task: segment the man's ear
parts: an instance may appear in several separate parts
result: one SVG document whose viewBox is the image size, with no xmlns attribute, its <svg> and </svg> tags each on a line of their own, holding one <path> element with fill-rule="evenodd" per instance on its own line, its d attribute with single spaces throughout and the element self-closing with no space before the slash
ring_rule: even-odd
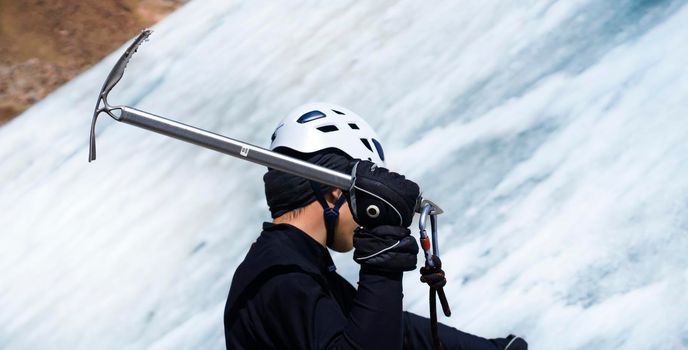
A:
<svg viewBox="0 0 688 350">
<path fill-rule="evenodd" d="M 341 189 L 337 188 L 333 188 L 328 192 L 326 194 L 326 200 L 330 203 L 334 204 L 341 195 L 343 195 L 343 193 Z"/>
</svg>

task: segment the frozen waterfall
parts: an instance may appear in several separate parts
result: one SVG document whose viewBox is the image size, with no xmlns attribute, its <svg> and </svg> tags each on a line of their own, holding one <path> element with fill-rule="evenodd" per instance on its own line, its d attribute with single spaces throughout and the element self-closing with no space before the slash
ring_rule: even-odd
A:
<svg viewBox="0 0 688 350">
<path fill-rule="evenodd" d="M 534 349 L 688 349 L 688 61 L 688 7 L 684 1 L 509 1 L 445 2 L 379 1 L 292 2 L 195 0 L 166 18 L 134 57 L 124 77 L 111 96 L 111 100 L 265 147 L 277 122 L 289 109 L 308 101 L 328 101 L 344 105 L 366 117 L 382 137 L 392 167 L 420 183 L 426 196 L 439 203 L 446 212 L 439 218 L 442 252 L 449 281 L 446 290 L 454 315 L 440 321 L 484 337 L 522 334 Z M 268 216 L 261 179 L 264 168 L 103 118 L 98 125 L 98 161 L 87 164 L 89 125 L 96 94 L 122 48 L 0 129 L 0 349 L 223 349 L 222 313 L 232 274 Z M 405 274 L 405 299 L 407 309 L 427 316 L 427 292 L 416 271 Z M 348 254 L 333 254 L 340 272 L 355 284 L 358 267 Z"/>
</svg>

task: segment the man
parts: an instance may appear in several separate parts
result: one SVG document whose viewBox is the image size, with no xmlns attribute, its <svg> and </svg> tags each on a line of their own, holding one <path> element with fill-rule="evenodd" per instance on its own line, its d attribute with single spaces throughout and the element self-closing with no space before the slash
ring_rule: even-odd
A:
<svg viewBox="0 0 688 350">
<path fill-rule="evenodd" d="M 321 185 L 302 178 L 271 169 L 264 176 L 266 198 L 274 222 L 263 224 L 263 231 L 235 272 L 225 309 L 225 334 L 227 349 L 420 349 L 433 347 L 429 319 L 402 311 L 402 273 L 416 268 L 418 245 L 409 230 L 419 189 L 415 183 L 385 169 L 383 148 L 372 128 L 358 115 L 342 107 L 325 103 L 300 106 L 281 122 L 272 136 L 271 149 L 343 173 L 351 173 L 355 178 L 354 186 L 346 191 Z M 488 340 L 439 324 L 439 337 L 445 349 L 528 349 L 524 340 L 514 336 Z M 357 290 L 337 273 L 327 247 L 338 252 L 354 250 L 354 261 L 361 265 Z M 444 273 L 439 269 L 432 270 L 422 269 L 424 281 L 432 285 L 444 285 Z"/>
</svg>

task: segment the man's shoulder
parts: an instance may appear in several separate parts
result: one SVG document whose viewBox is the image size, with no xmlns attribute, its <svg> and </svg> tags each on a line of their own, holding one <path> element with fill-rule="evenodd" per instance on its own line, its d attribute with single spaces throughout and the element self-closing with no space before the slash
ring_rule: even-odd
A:
<svg viewBox="0 0 688 350">
<path fill-rule="evenodd" d="M 236 270 L 230 289 L 225 307 L 225 323 L 230 324 L 236 319 L 238 311 L 242 309 L 249 303 L 255 306 L 260 310 L 268 310 L 277 309 L 277 311 L 294 304 L 294 300 L 305 302 L 307 297 L 312 296 L 314 292 L 319 295 L 324 283 L 320 277 L 304 270 L 299 265 L 284 265 L 276 264 L 268 266 L 259 271 L 249 271 L 250 268 L 245 265 Z"/>
<path fill-rule="evenodd" d="M 267 233 L 263 231 L 258 238 L 251 246 L 247 254 L 237 270 L 252 270 L 250 271 L 263 270 L 278 265 L 304 265 L 304 262 L 298 250 L 293 247 L 288 238 L 275 232 Z"/>
<path fill-rule="evenodd" d="M 271 280 L 285 281 L 300 280 L 300 278 L 306 278 L 317 282 L 321 276 L 319 270 L 307 261 L 294 245 L 290 244 L 288 235 L 273 231 L 267 232 L 263 231 L 257 240 L 253 243 L 243 261 L 235 270 L 228 297 L 228 304 L 233 304 L 238 301 L 266 291 L 261 287 Z"/>
<path fill-rule="evenodd" d="M 311 238 L 305 239 L 304 234 L 288 225 L 275 225 L 269 226 L 266 231 L 264 224 L 264 229 L 256 240 L 251 246 L 244 260 L 239 266 L 236 273 L 251 273 L 256 274 L 264 270 L 278 266 L 297 266 L 308 273 L 321 274 L 321 267 L 312 259 L 312 242 L 307 242 Z"/>
</svg>

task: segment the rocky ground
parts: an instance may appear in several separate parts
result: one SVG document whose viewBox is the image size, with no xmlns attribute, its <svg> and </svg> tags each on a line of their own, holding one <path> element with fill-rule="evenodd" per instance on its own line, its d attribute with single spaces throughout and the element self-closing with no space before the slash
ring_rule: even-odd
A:
<svg viewBox="0 0 688 350">
<path fill-rule="evenodd" d="M 189 0 L 90 0 L 86 1 L 72 0 L 0 0 L 0 125 L 14 117 L 58 87 L 101 59 L 144 28 L 153 24 Z"/>
</svg>

